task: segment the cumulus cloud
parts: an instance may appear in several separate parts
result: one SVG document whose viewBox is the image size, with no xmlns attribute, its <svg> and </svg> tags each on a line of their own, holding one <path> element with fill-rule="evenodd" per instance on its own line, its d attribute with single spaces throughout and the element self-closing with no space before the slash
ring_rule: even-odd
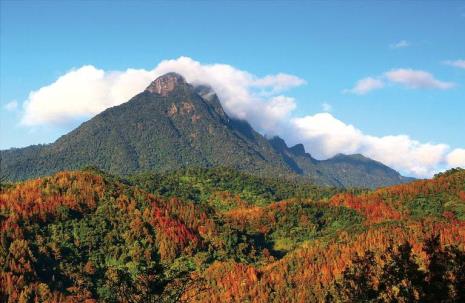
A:
<svg viewBox="0 0 465 303">
<path fill-rule="evenodd" d="M 371 91 L 382 88 L 384 87 L 384 83 L 382 80 L 370 77 L 368 77 L 358 81 L 352 89 L 347 89 L 343 91 L 346 93 L 351 93 L 359 95 L 363 95 L 366 94 Z"/>
<path fill-rule="evenodd" d="M 449 153 L 450 147 L 445 144 L 422 143 L 412 139 L 406 135 L 396 135 L 379 137 L 365 134 L 359 129 L 352 125 L 344 123 L 328 113 L 319 113 L 312 116 L 298 117 L 291 120 L 291 134 L 290 138 L 293 143 L 302 142 L 306 148 L 318 159 L 325 159 L 340 153 L 349 154 L 360 153 L 405 173 L 419 177 L 428 177 L 437 172 L 439 168 L 444 166 L 451 167 L 460 166 L 465 167 L 465 150 L 457 149 Z"/>
<path fill-rule="evenodd" d="M 187 57 L 181 57 L 174 60 L 165 60 L 159 63 L 153 70 L 131 69 L 120 71 L 107 72 L 90 65 L 84 66 L 70 71 L 51 84 L 30 93 L 24 104 L 24 114 L 21 123 L 29 126 L 45 124 L 64 124 L 73 120 L 86 118 L 96 114 L 111 106 L 115 106 L 127 101 L 133 96 L 145 89 L 153 79 L 168 72 L 176 72 L 184 76 L 188 82 L 195 84 L 206 84 L 212 86 L 219 96 L 227 113 L 238 118 L 256 121 L 257 126 L 263 128 L 270 128 L 295 108 L 295 103 L 292 98 L 276 94 L 290 88 L 304 84 L 304 80 L 295 76 L 281 73 L 274 75 L 268 75 L 262 78 L 225 64 L 203 64 Z M 263 112 L 267 113 L 267 119 L 263 118 Z"/>
<path fill-rule="evenodd" d="M 293 114 L 297 104 L 294 99 L 282 93 L 286 90 L 306 83 L 298 77 L 281 73 L 260 77 L 226 64 L 204 64 L 187 57 L 181 57 L 174 60 L 163 60 L 153 70 L 135 69 L 108 72 L 90 65 L 71 70 L 50 84 L 30 93 L 28 98 L 23 104 L 22 124 L 29 126 L 49 124 L 55 125 L 77 120 L 81 121 L 104 110 L 109 107 L 121 104 L 146 88 L 153 79 L 168 72 L 176 72 L 184 76 L 189 83 L 210 85 L 217 93 L 226 112 L 231 116 L 247 120 L 259 131 L 268 135 L 280 135 L 290 143 L 303 143 L 308 151 L 319 159 L 325 159 L 339 153 L 360 153 L 386 164 L 406 174 L 423 177 L 430 176 L 440 168 L 456 166 L 464 166 L 464 149 L 451 150 L 446 144 L 421 143 L 405 135 L 379 137 L 366 134 L 353 125 L 347 124 L 328 113 L 321 113 L 300 117 Z M 357 84 L 354 93 L 364 93 L 384 86 L 383 80 L 375 78 L 367 78 Z M 405 78 L 405 74 L 393 73 L 390 78 L 397 79 Z M 412 80 L 422 85 L 421 75 Z M 330 111 L 330 104 L 322 105 L 325 111 Z M 409 86 L 412 81 L 404 83 Z"/>
<path fill-rule="evenodd" d="M 249 121 L 254 121 L 251 123 L 257 127 L 257 121 L 258 123 L 258 127 L 263 131 L 269 134 L 277 134 L 280 128 L 284 126 L 283 124 L 288 120 L 291 113 L 296 107 L 296 104 L 294 98 L 280 95 L 272 98 L 269 102 L 266 102 L 262 108 L 258 107 L 251 107 L 249 116 L 255 117 L 255 119 L 245 119 Z"/>
<path fill-rule="evenodd" d="M 5 104 L 4 108 L 8 111 L 15 111 L 18 107 L 18 102 L 16 100 L 12 100 L 14 101 L 11 101 L 6 104 Z"/>
<path fill-rule="evenodd" d="M 142 70 L 129 69 L 123 72 L 106 72 L 91 65 L 88 65 L 72 70 L 60 77 L 53 83 L 30 93 L 28 99 L 23 103 L 24 113 L 21 122 L 24 125 L 31 126 L 45 124 L 64 124 L 68 122 L 89 117 L 98 113 L 109 107 L 121 104 L 126 101 L 137 93 L 143 90 L 153 78 L 153 72 Z"/>
<path fill-rule="evenodd" d="M 465 69 L 465 60 L 461 59 L 457 59 L 459 60 L 450 60 L 444 61 L 444 64 L 455 67 L 463 69 Z"/>
<path fill-rule="evenodd" d="M 333 156 L 338 153 L 344 153 L 351 154 L 357 152 L 362 140 L 363 136 L 362 132 L 351 125 L 348 125 L 337 119 L 328 113 L 319 113 L 312 116 L 297 117 L 292 119 L 290 128 L 294 131 L 292 140 L 297 142 L 300 140 L 312 154 L 314 156 L 320 159 L 324 159 Z"/>
<path fill-rule="evenodd" d="M 396 83 L 403 85 L 410 88 L 425 88 L 448 89 L 453 87 L 455 83 L 440 81 L 434 78 L 433 75 L 427 72 L 419 70 L 408 69 L 404 69 L 394 69 L 385 73 L 386 78 L 390 81 Z"/>
<path fill-rule="evenodd" d="M 399 41 L 400 42 L 390 44 L 389 47 L 392 49 L 396 49 L 409 47 L 411 44 L 409 42 L 405 40 L 403 40 Z"/>
</svg>

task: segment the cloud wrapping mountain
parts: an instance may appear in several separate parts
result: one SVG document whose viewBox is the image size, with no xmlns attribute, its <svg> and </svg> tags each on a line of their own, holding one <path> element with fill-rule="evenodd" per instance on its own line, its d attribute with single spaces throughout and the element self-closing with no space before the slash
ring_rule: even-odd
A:
<svg viewBox="0 0 465 303">
<path fill-rule="evenodd" d="M 405 135 L 398 135 L 379 137 L 365 134 L 354 126 L 344 123 L 328 113 L 321 113 L 310 116 L 299 117 L 292 114 L 296 107 L 295 99 L 282 94 L 285 90 L 305 84 L 305 80 L 295 76 L 282 73 L 260 77 L 226 64 L 204 64 L 187 57 L 181 57 L 174 60 L 163 60 L 153 70 L 135 69 L 108 72 L 89 65 L 72 70 L 60 77 L 53 83 L 30 93 L 28 98 L 23 104 L 22 124 L 28 126 L 48 124 L 65 124 L 71 121 L 84 120 L 108 108 L 125 102 L 142 90 L 155 78 L 168 72 L 176 72 L 183 75 L 188 82 L 198 85 L 210 85 L 218 95 L 226 112 L 231 116 L 249 121 L 258 131 L 271 135 L 278 135 L 294 143 L 303 143 L 308 151 L 319 159 L 327 158 L 339 153 L 360 153 L 382 162 L 404 173 L 421 177 L 427 177 L 444 168 L 456 166 L 465 166 L 465 157 L 462 149 L 451 150 L 446 144 L 421 143 Z M 439 81 L 427 72 L 404 69 L 397 69 L 385 73 L 382 79 L 374 78 L 364 78 L 350 92 L 361 94 L 384 87 L 384 80 L 414 88 L 430 88 L 446 89 L 452 87 L 451 83 Z"/>
<path fill-rule="evenodd" d="M 314 156 L 319 159 L 324 158 L 340 153 L 351 154 L 360 153 L 369 157 L 375 159 L 392 167 L 400 168 L 417 176 L 426 176 L 431 175 L 444 160 L 449 149 L 448 145 L 440 144 L 421 143 L 405 135 L 401 135 L 378 137 L 365 134 L 354 126 L 345 123 L 337 119 L 330 114 L 326 113 L 319 113 L 319 114 L 291 119 L 293 134 L 292 142 L 303 141 L 307 149 L 311 151 Z M 460 166 L 459 161 L 452 161 L 451 165 Z M 463 155 L 456 154 L 458 158 L 463 157 Z"/>
</svg>

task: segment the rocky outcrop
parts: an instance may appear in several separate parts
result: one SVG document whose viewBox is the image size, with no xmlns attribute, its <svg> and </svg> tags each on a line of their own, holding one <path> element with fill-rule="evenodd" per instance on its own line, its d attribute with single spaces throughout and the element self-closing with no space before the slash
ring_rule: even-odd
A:
<svg viewBox="0 0 465 303">
<path fill-rule="evenodd" d="M 168 73 L 155 79 L 146 89 L 146 91 L 150 91 L 149 92 L 158 94 L 162 96 L 166 96 L 172 91 L 180 84 L 185 85 L 187 84 L 184 78 L 180 75 L 172 72 L 173 73 Z"/>
</svg>

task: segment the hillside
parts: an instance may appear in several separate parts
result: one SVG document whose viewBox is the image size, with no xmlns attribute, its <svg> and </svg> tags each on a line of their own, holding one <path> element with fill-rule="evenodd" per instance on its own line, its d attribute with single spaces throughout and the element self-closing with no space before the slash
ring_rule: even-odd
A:
<svg viewBox="0 0 465 303">
<path fill-rule="evenodd" d="M 183 77 L 174 73 L 169 73 L 154 80 L 145 91 L 140 93 L 124 104 L 105 110 L 55 142 L 51 144 L 1 151 L 1 174 L 11 180 L 20 180 L 48 175 L 61 170 L 78 169 L 89 165 L 98 167 L 107 172 L 121 176 L 150 171 L 171 171 L 191 167 L 228 167 L 259 176 L 272 177 L 304 178 L 317 184 L 342 187 L 367 187 L 371 188 L 401 183 L 408 181 L 394 170 L 368 158 L 361 159 L 356 156 L 341 156 L 323 161 L 314 160 L 300 144 L 289 149 L 283 139 L 275 138 L 269 140 L 254 130 L 247 122 L 230 118 L 223 110 L 219 99 L 211 88 L 204 86 L 193 86 L 185 81 Z"/>
<path fill-rule="evenodd" d="M 380 302 L 377 298 L 388 298 L 381 302 L 461 302 L 464 297 L 465 241 L 465 170 L 456 169 L 427 180 L 370 191 L 346 191 L 322 188 L 275 179 L 265 179 L 224 168 L 209 169 L 189 169 L 175 172 L 140 174 L 125 180 L 94 169 L 72 172 L 61 172 L 51 176 L 15 184 L 2 184 L 0 196 L 0 265 L 0 301 L 9 302 L 159 302 L 284 302 L 322 302 L 329 299 L 344 302 L 356 301 L 369 294 L 375 302 Z M 361 285 L 357 273 L 366 262 L 372 262 L 366 273 L 383 284 L 368 284 L 370 293 Z M 438 300 L 434 293 L 441 294 L 442 299 Z"/>
</svg>

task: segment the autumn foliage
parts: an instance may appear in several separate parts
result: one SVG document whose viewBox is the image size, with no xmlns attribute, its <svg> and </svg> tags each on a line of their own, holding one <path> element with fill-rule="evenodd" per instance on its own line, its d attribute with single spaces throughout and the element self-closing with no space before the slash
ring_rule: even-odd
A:
<svg viewBox="0 0 465 303">
<path fill-rule="evenodd" d="M 207 181 L 189 174 L 189 182 L 195 182 L 196 195 L 190 200 L 189 191 L 170 180 L 169 186 L 151 183 L 150 179 L 130 183 L 98 171 L 87 170 L 76 172 L 62 172 L 55 175 L 3 187 L 0 196 L 0 302 L 302 302 L 347 301 L 350 293 L 366 294 L 359 291 L 367 281 L 360 280 L 360 273 L 373 268 L 371 286 L 383 298 L 400 298 L 396 291 L 401 285 L 379 286 L 379 281 L 394 281 L 396 269 L 390 260 L 399 258 L 422 279 L 415 281 L 412 275 L 403 285 L 411 301 L 421 301 L 432 296 L 423 287 L 435 279 L 453 289 L 465 278 L 455 265 L 440 260 L 459 258 L 465 249 L 465 172 L 460 170 L 440 175 L 432 179 L 370 191 L 347 191 L 328 195 L 317 193 L 304 196 L 285 192 L 283 201 L 272 201 L 280 193 L 270 184 L 265 191 L 260 183 L 250 179 L 241 193 L 241 185 L 230 183 L 222 174 L 221 189 L 211 186 L 212 174 Z M 441 267 L 446 263 L 448 280 L 441 280 L 434 275 Z M 453 303 L 460 296 L 458 289 L 446 294 Z M 434 249 L 426 250 L 425 245 L 436 236 Z M 180 176 L 180 184 L 187 178 Z"/>
<path fill-rule="evenodd" d="M 208 229 L 208 221 L 205 215 L 192 205 L 185 205 L 174 199 L 164 200 L 142 191 L 130 188 L 118 182 L 108 182 L 103 176 L 85 172 L 63 172 L 50 177 L 28 181 L 17 185 L 3 192 L 0 196 L 0 225 L 1 239 L 0 262 L 3 266 L 0 272 L 0 295 L 1 301 L 15 302 L 20 301 L 79 301 L 95 297 L 93 280 L 103 284 L 119 283 L 127 275 L 136 275 L 129 278 L 131 286 L 139 292 L 155 293 L 159 290 L 161 262 L 170 261 L 181 255 L 192 255 L 202 244 L 197 230 L 201 227 Z M 96 254 L 95 249 L 103 250 Z M 125 260 L 120 259 L 125 254 Z M 68 262 L 77 264 L 64 264 Z"/>
</svg>

